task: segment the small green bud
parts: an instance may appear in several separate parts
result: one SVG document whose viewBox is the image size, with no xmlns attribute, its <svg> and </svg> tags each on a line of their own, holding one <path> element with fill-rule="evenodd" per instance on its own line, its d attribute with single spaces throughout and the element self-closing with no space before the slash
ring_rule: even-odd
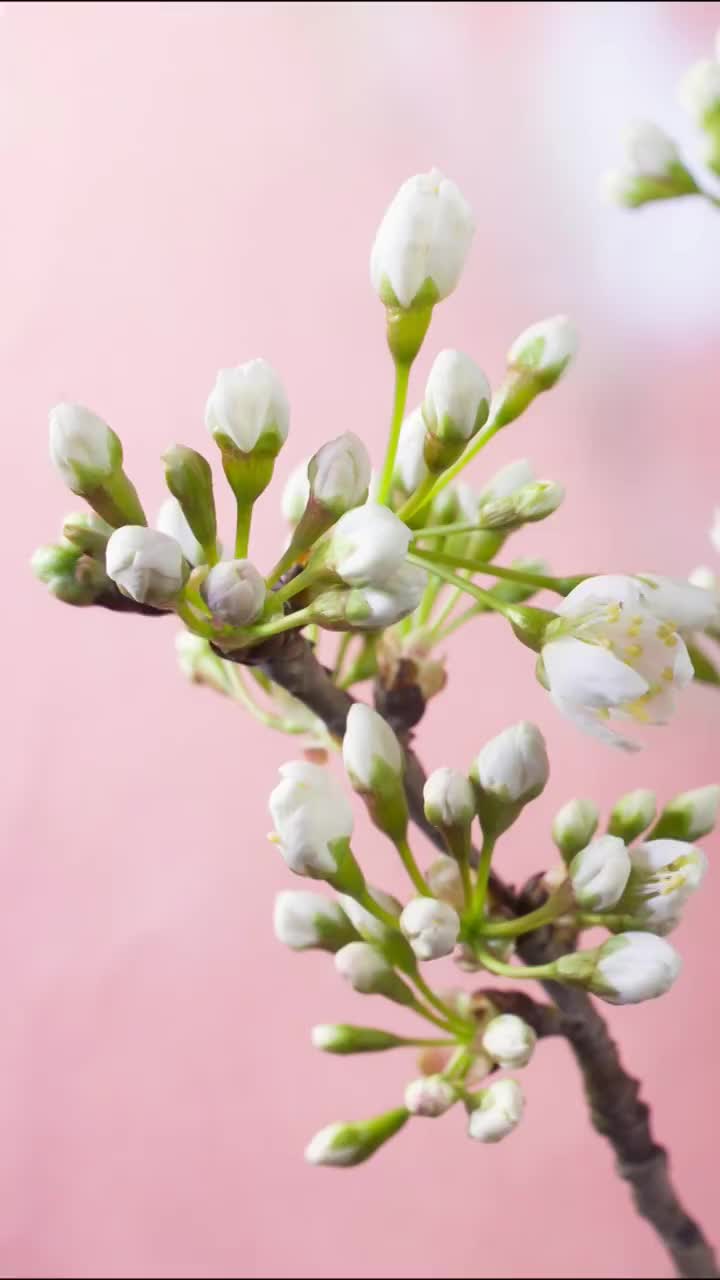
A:
<svg viewBox="0 0 720 1280">
<path fill-rule="evenodd" d="M 166 482 L 170 492 L 179 502 L 188 525 L 211 564 L 216 557 L 217 524 L 213 488 L 212 472 L 209 464 L 202 454 L 186 446 L 174 444 L 163 455 Z"/>
<path fill-rule="evenodd" d="M 358 1053 L 379 1052 L 398 1047 L 403 1047 L 407 1042 L 404 1038 L 379 1030 L 345 1024 L 321 1024 L 312 1028 L 311 1037 L 313 1046 L 323 1051 L 342 1055 Z"/>
<path fill-rule="evenodd" d="M 663 810 L 651 834 L 651 839 L 674 839 L 689 842 L 697 840 L 710 833 L 715 828 L 720 800 L 720 786 L 709 785 L 679 794 Z"/>
<path fill-rule="evenodd" d="M 31 565 L 34 575 L 47 586 L 52 595 L 66 604 L 82 606 L 93 604 L 103 589 L 108 585 L 107 578 L 101 565 L 91 557 L 84 554 L 75 546 L 58 544 L 41 547 L 33 554 Z"/>
<path fill-rule="evenodd" d="M 93 512 L 80 512 L 69 515 L 65 518 L 62 529 L 63 537 L 81 552 L 97 559 L 104 559 L 107 543 L 113 531 L 113 527 Z"/>
<path fill-rule="evenodd" d="M 656 797 L 652 791 L 645 789 L 638 789 L 622 797 L 616 804 L 611 813 L 608 826 L 608 834 L 621 837 L 628 845 L 649 827 L 656 815 Z"/>
<path fill-rule="evenodd" d="M 569 863 L 575 856 L 590 843 L 599 823 L 599 810 L 592 800 L 577 798 L 569 801 L 556 814 L 552 827 L 552 837 L 565 862 Z"/>
<path fill-rule="evenodd" d="M 310 1164 L 348 1167 L 356 1165 L 366 1160 L 405 1125 L 410 1114 L 404 1106 L 363 1122 L 349 1124 L 341 1123 L 332 1124 L 318 1132 L 305 1149 L 305 1158 Z"/>
</svg>

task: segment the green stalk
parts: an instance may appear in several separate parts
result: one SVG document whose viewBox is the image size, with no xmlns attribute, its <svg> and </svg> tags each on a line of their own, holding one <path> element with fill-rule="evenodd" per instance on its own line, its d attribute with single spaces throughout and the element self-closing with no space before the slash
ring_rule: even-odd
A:
<svg viewBox="0 0 720 1280">
<path fill-rule="evenodd" d="M 409 383 L 410 365 L 395 359 L 395 381 L 394 398 L 389 437 L 377 495 L 377 503 L 385 505 L 389 504 L 400 432 L 404 415 Z"/>
</svg>

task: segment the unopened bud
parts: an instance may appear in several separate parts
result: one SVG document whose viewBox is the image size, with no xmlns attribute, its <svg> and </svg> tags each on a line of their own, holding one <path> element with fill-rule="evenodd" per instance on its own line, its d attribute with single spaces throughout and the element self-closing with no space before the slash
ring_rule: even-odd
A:
<svg viewBox="0 0 720 1280">
<path fill-rule="evenodd" d="M 423 1076 L 409 1083 L 405 1089 L 404 1100 L 406 1108 L 412 1115 L 431 1118 L 436 1118 L 446 1113 L 457 1100 L 457 1092 L 450 1081 L 438 1075 Z"/>
<path fill-rule="evenodd" d="M 613 808 L 609 819 L 608 830 L 611 835 L 621 837 L 626 843 L 630 843 L 651 825 L 656 815 L 656 796 L 651 790 L 639 789 L 622 797 Z"/>
<path fill-rule="evenodd" d="M 524 1108 L 524 1098 L 520 1086 L 513 1080 L 504 1079 L 494 1083 L 472 1098 L 468 1124 L 468 1134 L 472 1140 L 490 1143 L 494 1143 L 508 1136 L 517 1126 L 521 1120 Z"/>
<path fill-rule="evenodd" d="M 536 1044 L 537 1036 L 533 1029 L 521 1018 L 513 1014 L 502 1014 L 489 1020 L 482 1037 L 482 1046 L 486 1053 L 503 1069 L 518 1069 L 528 1065 Z"/>
<path fill-rule="evenodd" d="M 720 800 L 720 786 L 712 784 L 679 794 L 663 810 L 652 832 L 653 840 L 666 838 L 691 842 L 700 839 L 711 832 L 716 825 Z"/>
<path fill-rule="evenodd" d="M 305 1149 L 305 1159 L 309 1164 L 339 1167 L 350 1167 L 365 1161 L 382 1145 L 396 1134 L 404 1125 L 409 1117 L 407 1109 L 399 1108 L 367 1121 L 347 1124 L 343 1123 L 331 1124 L 317 1133 Z"/>
<path fill-rule="evenodd" d="M 564 860 L 568 862 L 590 843 L 599 823 L 599 809 L 592 800 L 577 798 L 569 801 L 558 811 L 552 825 L 552 837 Z"/>
<path fill-rule="evenodd" d="M 590 912 L 604 912 L 616 905 L 624 892 L 631 870 L 630 858 L 623 839 L 615 835 L 605 835 L 593 841 L 575 855 L 569 866 L 569 874 L 575 898 L 579 906 Z"/>
<path fill-rule="evenodd" d="M 163 454 L 166 482 L 171 493 L 179 503 L 190 530 L 203 551 L 205 559 L 211 562 L 215 554 L 217 531 L 212 472 L 209 464 L 202 454 L 191 448 L 175 444 Z"/>
</svg>

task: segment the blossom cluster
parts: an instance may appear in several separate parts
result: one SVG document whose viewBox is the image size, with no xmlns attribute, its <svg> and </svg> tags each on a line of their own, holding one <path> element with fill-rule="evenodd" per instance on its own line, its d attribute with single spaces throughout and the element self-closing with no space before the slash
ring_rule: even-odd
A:
<svg viewBox="0 0 720 1280">
<path fill-rule="evenodd" d="M 640 745 L 627 725 L 666 724 L 693 675 L 714 684 L 720 677 L 702 645 L 720 637 L 720 591 L 706 569 L 686 581 L 631 567 L 617 573 L 554 575 L 543 561 L 501 558 L 515 531 L 551 517 L 562 504 L 564 488 L 520 458 L 473 487 L 459 478 L 478 455 L 560 381 L 576 355 L 577 336 L 562 314 L 530 325 L 509 346 L 505 370 L 494 386 L 473 357 L 453 348 L 437 352 L 421 396 L 408 406 L 411 368 L 431 326 L 433 311 L 459 282 L 473 237 L 473 214 L 457 186 L 435 170 L 403 183 L 381 222 L 371 251 L 370 280 L 383 305 L 396 382 L 385 457 L 376 472 L 361 436 L 347 430 L 293 469 L 280 500 L 287 533 L 272 555 L 250 555 L 254 508 L 269 486 L 290 426 L 289 398 L 275 368 L 258 358 L 219 372 L 205 407 L 205 422 L 235 501 L 234 542 L 220 542 L 211 463 L 196 449 L 176 443 L 162 456 L 169 495 L 152 525 L 125 467 L 122 441 L 101 417 L 78 404 L 59 404 L 50 413 L 50 455 L 66 486 L 91 508 L 65 518 L 61 540 L 36 552 L 32 567 L 54 596 L 68 604 L 178 616 L 178 658 L 185 675 L 238 701 L 267 726 L 303 737 L 307 756 L 284 766 L 270 802 L 275 841 L 292 873 L 325 884 L 332 894 L 284 891 L 275 905 L 276 936 L 296 951 L 315 947 L 334 954 L 336 970 L 358 993 L 384 996 L 433 1025 L 434 1037 L 408 1037 L 370 1027 L 322 1024 L 312 1034 L 319 1049 L 342 1054 L 412 1046 L 423 1051 L 401 1106 L 366 1121 L 323 1129 L 307 1147 L 309 1161 L 346 1166 L 364 1160 L 414 1116 L 438 1117 L 459 1102 L 467 1112 L 470 1138 L 495 1143 L 517 1127 L 524 1106 L 520 1083 L 495 1073 L 527 1067 L 537 1036 L 529 1022 L 483 995 L 435 990 L 424 977 L 424 965 L 451 956 L 460 971 L 576 985 L 610 1003 L 631 1004 L 665 993 L 679 974 L 679 956 L 667 939 L 706 868 L 697 843 L 714 825 L 719 792 L 713 785 L 679 796 L 657 817 L 652 793 L 635 791 L 618 802 L 602 835 L 592 801 L 573 799 L 558 813 L 551 832 L 562 859 L 545 877 L 545 898 L 531 911 L 513 915 L 494 894 L 493 863 L 497 843 L 547 784 L 550 761 L 538 727 L 523 721 L 484 744 L 467 772 L 444 766 L 431 774 L 424 789 L 424 817 L 445 853 L 423 869 L 411 844 L 405 744 L 370 705 L 353 702 L 341 745 L 346 778 L 398 855 L 413 890 L 404 903 L 367 882 L 353 839 L 354 819 L 349 797 L 325 765 L 338 740 L 337 722 L 283 687 L 266 656 L 288 631 L 297 633 L 309 661 L 316 646 L 334 647 L 325 677 L 339 694 L 375 677 L 382 691 L 409 664 L 424 703 L 445 685 L 445 646 L 455 632 L 499 613 L 513 636 L 535 655 L 535 671 L 555 707 L 587 734 L 628 750 Z M 517 962 L 523 937 L 545 925 L 561 927 L 574 948 L 543 966 Z M 659 162 L 646 139 L 638 154 L 657 187 Z M 597 946 L 574 949 L 584 930 L 601 927 L 609 936 Z M 665 158 L 664 181 L 687 182 L 678 160 Z M 710 107 L 701 126 L 716 128 Z"/>
</svg>

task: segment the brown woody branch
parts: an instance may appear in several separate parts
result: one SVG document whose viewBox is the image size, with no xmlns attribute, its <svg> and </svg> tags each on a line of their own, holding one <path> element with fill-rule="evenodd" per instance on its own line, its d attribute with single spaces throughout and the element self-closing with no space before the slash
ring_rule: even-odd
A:
<svg viewBox="0 0 720 1280">
<path fill-rule="evenodd" d="M 616 1046 L 600 1013 L 585 993 L 549 981 L 543 984 L 556 1009 L 543 1005 L 520 993 L 492 991 L 492 1001 L 522 1015 L 542 1035 L 561 1034 L 568 1040 L 580 1068 L 594 1128 L 611 1143 L 620 1175 L 629 1183 L 638 1212 L 654 1227 L 681 1277 L 717 1280 L 720 1274 L 712 1248 L 696 1222 L 686 1213 L 671 1183 L 667 1153 L 653 1138 L 648 1105 L 639 1097 L 640 1085 L 624 1068 Z M 299 631 L 283 633 L 250 650 L 220 655 L 246 665 L 259 665 L 272 680 L 305 704 L 323 721 L 333 736 L 342 737 L 353 698 L 336 686 Z M 423 712 L 414 693 L 389 701 L 386 691 L 379 690 L 378 701 L 406 745 L 406 787 L 412 820 L 441 849 L 442 837 L 425 819 L 422 795 L 425 775 L 410 743 L 410 730 Z M 543 964 L 568 948 L 568 941 L 549 928 L 525 936 L 520 949 L 525 962 Z M 527 909 L 538 899 L 535 885 L 528 894 L 517 895 L 495 876 L 492 884 L 495 902 L 510 915 Z M 99 602 L 105 607 L 133 611 L 131 602 L 105 599 Z M 156 611 L 135 607 L 134 612 L 152 613 Z"/>
</svg>

